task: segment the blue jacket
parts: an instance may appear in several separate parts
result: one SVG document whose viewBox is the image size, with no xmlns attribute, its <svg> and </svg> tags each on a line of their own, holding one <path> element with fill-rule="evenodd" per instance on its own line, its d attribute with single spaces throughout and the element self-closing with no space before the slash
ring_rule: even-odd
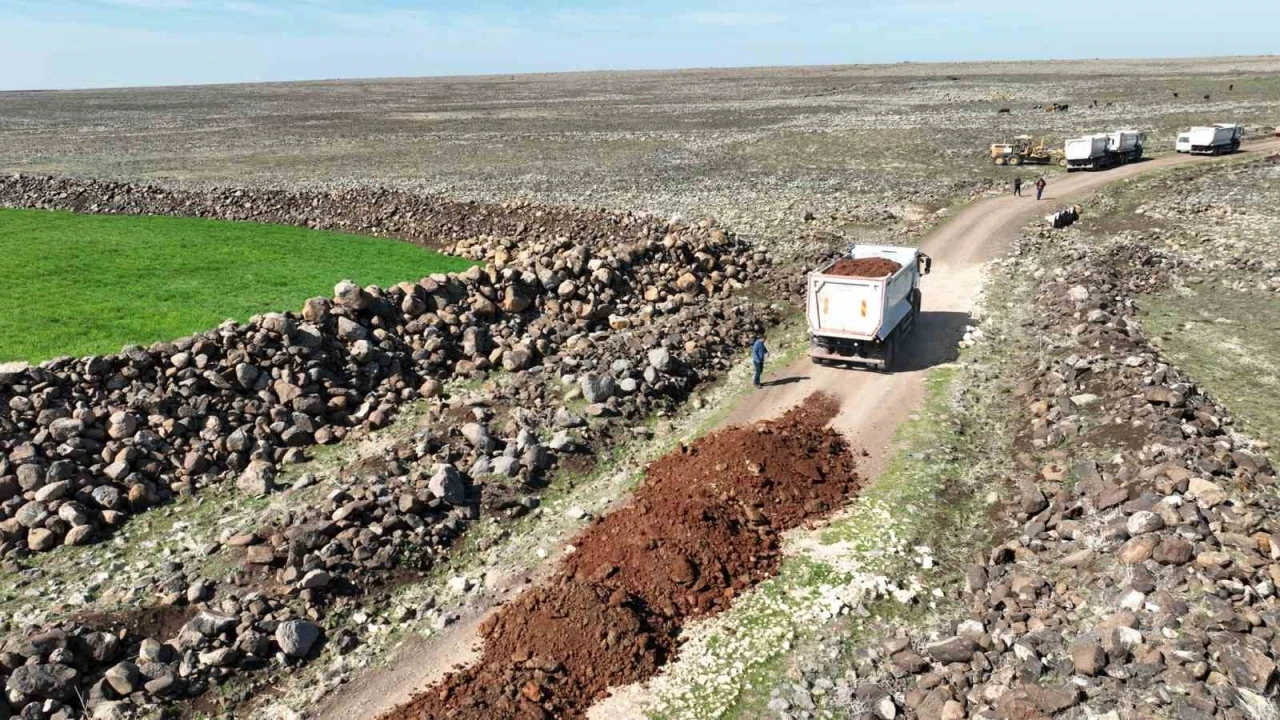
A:
<svg viewBox="0 0 1280 720">
<path fill-rule="evenodd" d="M 757 364 L 763 364 L 766 355 L 768 351 L 763 340 L 758 338 L 753 344 L 751 349 L 753 362 Z"/>
</svg>

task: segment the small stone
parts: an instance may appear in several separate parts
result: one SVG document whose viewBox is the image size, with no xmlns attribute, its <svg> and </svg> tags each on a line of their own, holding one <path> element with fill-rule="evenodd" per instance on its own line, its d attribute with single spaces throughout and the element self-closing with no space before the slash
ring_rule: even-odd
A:
<svg viewBox="0 0 1280 720">
<path fill-rule="evenodd" d="M 1206 509 L 1210 509 L 1226 501 L 1227 496 L 1220 486 L 1210 481 L 1193 476 L 1189 481 L 1187 495 L 1196 500 L 1199 505 Z"/>
<path fill-rule="evenodd" d="M 234 664 L 238 657 L 238 652 L 236 648 L 230 647 L 223 647 L 199 653 L 197 658 L 202 665 L 213 667 L 225 667 Z"/>
<path fill-rule="evenodd" d="M 1106 665 L 1106 655 L 1098 640 L 1091 638 L 1079 638 L 1071 645 L 1070 654 L 1074 669 L 1077 674 L 1091 677 L 1099 674 Z"/>
<path fill-rule="evenodd" d="M 1166 537 L 1155 547 L 1151 558 L 1164 565 L 1183 565 L 1189 562 L 1193 556 L 1194 549 L 1191 543 L 1179 537 Z"/>
<path fill-rule="evenodd" d="M 1132 565 L 1141 563 L 1151 558 L 1154 550 L 1159 542 L 1159 537 L 1152 535 L 1144 535 L 1129 539 L 1119 550 L 1118 557 L 1122 563 Z"/>
<path fill-rule="evenodd" d="M 113 666 L 104 673 L 104 678 L 111 687 L 121 696 L 127 696 L 135 691 L 138 686 L 140 675 L 138 667 L 133 662 L 124 661 Z"/>
<path fill-rule="evenodd" d="M 608 375 L 599 375 L 588 373 L 579 380 L 579 387 L 585 400 L 589 403 L 602 403 L 614 395 L 616 388 L 613 378 Z"/>
<path fill-rule="evenodd" d="M 308 572 L 299 583 L 299 587 L 305 589 L 319 588 L 327 586 L 330 582 L 330 576 L 328 572 L 322 569 L 315 569 Z"/>
<path fill-rule="evenodd" d="M 669 369 L 671 362 L 670 352 L 665 348 L 660 347 L 649 350 L 647 356 L 649 365 L 659 372 L 665 372 Z"/>
<path fill-rule="evenodd" d="M 1131 536 L 1138 536 L 1143 534 L 1157 531 L 1163 528 L 1165 524 L 1161 516 L 1149 511 L 1139 511 L 1128 518 L 1126 524 L 1126 528 Z"/>
<path fill-rule="evenodd" d="M 973 640 L 966 637 L 955 636 L 926 647 L 927 653 L 937 661 L 945 663 L 962 662 L 970 662 L 977 648 Z"/>
</svg>

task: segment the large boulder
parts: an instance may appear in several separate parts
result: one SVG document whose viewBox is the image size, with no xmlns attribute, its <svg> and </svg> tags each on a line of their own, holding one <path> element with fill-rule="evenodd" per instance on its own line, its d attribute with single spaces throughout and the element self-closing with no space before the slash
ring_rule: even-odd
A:
<svg viewBox="0 0 1280 720">
<path fill-rule="evenodd" d="M 532 354 L 530 350 L 522 345 L 518 347 L 505 351 L 503 355 L 502 362 L 503 368 L 508 371 L 513 372 L 523 370 L 529 366 L 532 359 Z"/>
<path fill-rule="evenodd" d="M 123 661 L 108 669 L 104 674 L 104 678 L 114 691 L 124 698 L 138 689 L 140 676 L 139 668 L 133 662 Z"/>
<path fill-rule="evenodd" d="M 342 280 L 334 286 L 334 302 L 340 306 L 354 310 L 365 310 L 371 305 L 372 299 L 360 286 L 349 280 Z"/>
<path fill-rule="evenodd" d="M 366 339 L 368 332 L 364 326 L 357 322 L 345 317 L 339 317 L 337 324 L 337 334 L 339 338 L 345 342 L 353 342 Z"/>
<path fill-rule="evenodd" d="M 935 660 L 942 663 L 965 663 L 971 660 L 977 649 L 976 645 L 973 640 L 967 637 L 955 636 L 931 645 L 926 648 L 929 655 Z"/>
<path fill-rule="evenodd" d="M 475 422 L 465 424 L 461 429 L 461 433 L 471 445 L 479 451 L 486 453 L 492 450 L 496 443 L 485 426 Z"/>
<path fill-rule="evenodd" d="M 604 402 L 615 394 L 616 387 L 613 378 L 607 375 L 599 375 L 592 373 L 587 373 L 579 380 L 579 386 L 584 398 L 588 403 L 597 403 Z"/>
<path fill-rule="evenodd" d="M 263 459 L 254 459 L 237 478 L 237 487 L 243 492 L 252 496 L 263 496 L 269 494 L 274 488 L 274 482 L 277 472 L 275 465 Z"/>
<path fill-rule="evenodd" d="M 301 658 L 307 656 L 316 642 L 321 636 L 321 630 L 319 626 L 311 622 L 300 620 L 290 620 L 281 623 L 276 627 L 275 639 L 284 654 L 293 658 Z"/>
<path fill-rule="evenodd" d="M 136 417 L 128 412 L 122 411 L 116 411 L 110 416 L 108 426 L 108 436 L 117 440 L 130 438 L 135 434 L 138 424 Z"/>
<path fill-rule="evenodd" d="M 513 283 L 505 288 L 501 306 L 504 312 L 517 315 L 532 306 L 534 299 L 534 293 L 526 286 L 519 283 Z"/>
<path fill-rule="evenodd" d="M 452 505 L 460 505 L 466 502 L 466 488 L 460 473 L 454 466 L 447 464 L 441 464 L 436 467 L 435 471 L 428 484 L 428 488 L 433 495 Z"/>
<path fill-rule="evenodd" d="M 60 418 L 52 422 L 49 427 L 50 434 L 58 441 L 66 441 L 78 437 L 84 432 L 85 428 L 84 422 L 77 418 Z"/>
<path fill-rule="evenodd" d="M 69 701 L 76 697 L 76 683 L 79 677 L 78 671 L 71 667 L 50 663 L 44 664 L 24 665 L 15 669 L 9 678 L 6 688 L 10 693 L 25 697 Z"/>
</svg>

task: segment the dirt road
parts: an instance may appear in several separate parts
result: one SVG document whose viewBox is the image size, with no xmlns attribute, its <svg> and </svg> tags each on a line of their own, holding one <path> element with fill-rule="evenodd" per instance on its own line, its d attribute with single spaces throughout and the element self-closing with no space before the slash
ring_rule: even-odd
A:
<svg viewBox="0 0 1280 720">
<path fill-rule="evenodd" d="M 1029 196 L 992 198 L 968 206 L 925 238 L 920 248 L 934 258 L 932 273 L 922 281 L 923 306 L 919 325 L 899 354 L 899 370 L 891 374 L 818 366 L 805 357 L 786 368 L 766 374 L 766 387 L 747 396 L 724 421 L 726 425 L 747 423 L 780 415 L 818 389 L 838 397 L 842 407 L 833 424 L 869 455 L 862 465 L 863 474 L 872 476 L 884 466 L 890 439 L 898 426 L 917 406 L 923 392 L 925 371 L 932 367 L 955 359 L 980 281 L 982 264 L 1004 252 L 1026 222 L 1039 215 L 1044 215 L 1110 183 L 1147 172 L 1207 160 L 1187 155 L 1170 155 L 1102 172 L 1061 175 L 1050 180 L 1042 201 L 1036 202 L 1033 188 L 1028 188 Z M 1260 153 L 1280 150 L 1280 139 L 1248 144 L 1243 152 Z M 1035 169 L 1029 167 L 1024 175 L 1031 176 Z"/>
</svg>

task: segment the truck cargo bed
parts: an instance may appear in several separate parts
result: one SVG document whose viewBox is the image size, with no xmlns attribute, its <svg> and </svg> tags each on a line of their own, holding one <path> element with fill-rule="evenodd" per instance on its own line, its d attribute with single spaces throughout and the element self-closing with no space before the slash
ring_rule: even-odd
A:
<svg viewBox="0 0 1280 720">
<path fill-rule="evenodd" d="M 915 248 L 879 245 L 865 245 L 852 247 L 849 255 L 835 260 L 810 274 L 808 284 L 807 315 L 811 340 L 811 355 L 815 360 L 865 364 L 877 367 L 891 367 L 897 342 L 911 330 L 920 307 L 919 279 L 932 262 Z"/>
</svg>

